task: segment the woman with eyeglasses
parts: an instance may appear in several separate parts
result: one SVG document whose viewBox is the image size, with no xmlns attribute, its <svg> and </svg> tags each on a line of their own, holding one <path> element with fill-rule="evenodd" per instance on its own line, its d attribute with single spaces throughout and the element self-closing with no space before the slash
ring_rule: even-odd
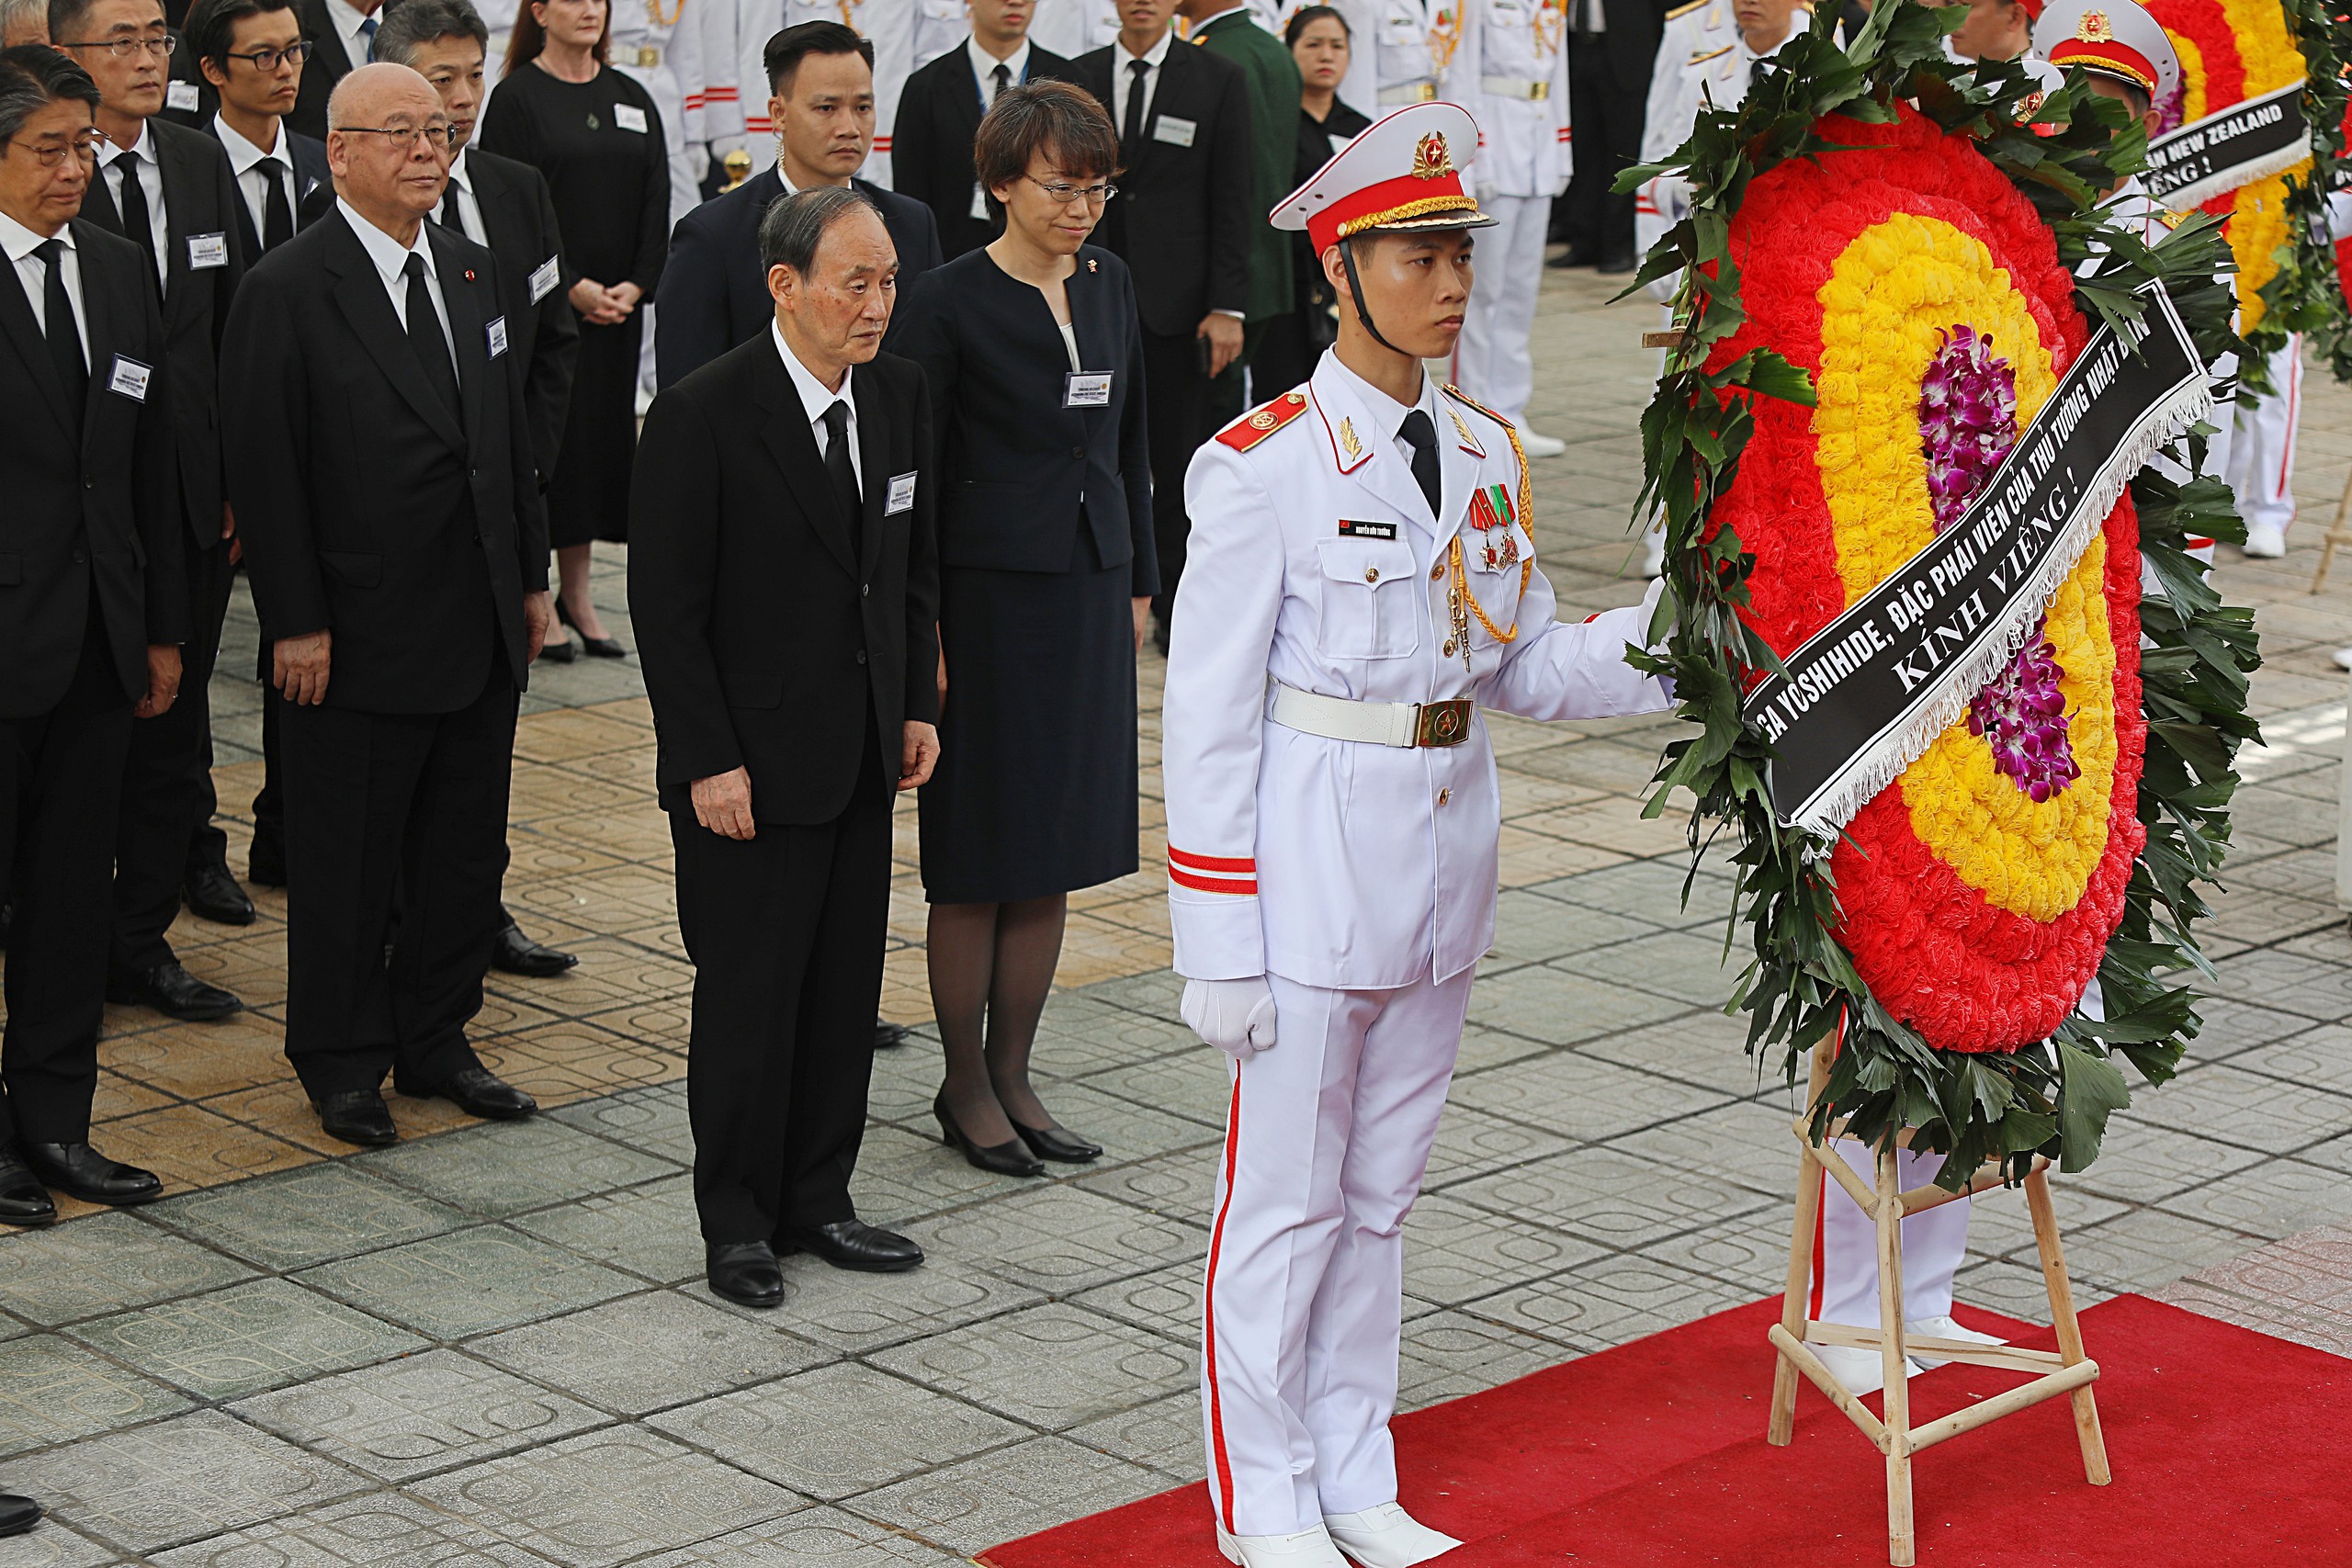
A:
<svg viewBox="0 0 2352 1568">
<path fill-rule="evenodd" d="M 565 434 L 547 491 L 549 530 L 559 569 L 558 616 L 578 637 L 550 641 L 539 657 L 568 663 L 582 649 L 593 657 L 621 658 L 627 651 L 608 632 L 589 595 L 593 542 L 625 542 L 636 433 L 636 397 L 642 330 L 641 303 L 650 299 L 667 254 L 671 185 L 662 118 L 643 85 L 608 64 L 608 10 L 605 0 L 522 0 L 500 81 L 482 115 L 480 145 L 538 167 L 549 184 L 562 241 L 563 286 L 581 322 L 581 339 Z"/>
<path fill-rule="evenodd" d="M 933 1107 L 944 1139 L 979 1168 L 1008 1175 L 1042 1175 L 1042 1160 L 1083 1164 L 1102 1151 L 1057 1124 L 1030 1082 L 1030 1052 L 1061 950 L 1069 895 L 1136 872 L 1138 758 L 1136 661 L 1156 586 L 1141 338 L 1129 272 L 1114 254 L 1087 243 L 1114 192 L 1118 141 L 1106 112 L 1081 88 L 1048 80 L 1001 91 L 977 131 L 975 172 L 1002 228 L 995 241 L 924 274 L 903 304 L 891 348 L 925 367 L 940 439 L 938 526 L 942 579 L 942 761 L 920 798 L 922 874 L 930 907 L 926 951 L 933 1005 L 945 1052 L 945 1080 Z"/>
<path fill-rule="evenodd" d="M 1351 61 L 1351 28 L 1340 9 L 1315 4 L 1294 13 L 1283 33 L 1301 74 L 1302 90 L 1295 156 L 1295 186 L 1305 186 L 1340 148 L 1371 125 L 1369 118 L 1337 96 Z M 1335 297 L 1309 241 L 1303 232 L 1293 236 L 1296 310 L 1272 321 L 1253 367 L 1259 397 L 1270 396 L 1306 381 L 1336 333 Z"/>
</svg>

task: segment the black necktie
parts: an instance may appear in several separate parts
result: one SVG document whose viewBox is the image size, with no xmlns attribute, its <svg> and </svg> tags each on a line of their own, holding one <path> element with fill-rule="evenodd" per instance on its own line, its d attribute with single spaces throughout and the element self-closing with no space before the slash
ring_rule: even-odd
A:
<svg viewBox="0 0 2352 1568">
<path fill-rule="evenodd" d="M 164 274 L 154 249 L 151 209 L 139 175 L 140 160 L 135 154 L 126 153 L 116 161 L 115 167 L 120 171 L 121 189 L 119 204 L 125 234 L 141 251 L 155 272 L 160 290 Z"/>
<path fill-rule="evenodd" d="M 447 181 L 438 220 L 442 227 L 461 237 L 466 237 L 458 199 L 459 186 L 456 178 L 452 177 Z"/>
<path fill-rule="evenodd" d="M 1142 141 L 1144 132 L 1146 85 L 1150 67 L 1146 60 L 1134 60 L 1129 63 L 1130 83 L 1121 135 L 1121 150 L 1124 159 L 1132 163 L 1133 150 Z"/>
<path fill-rule="evenodd" d="M 1010 71 L 1006 64 L 1000 62 L 994 68 L 991 73 L 993 88 L 989 97 L 989 103 L 991 107 L 998 96 L 1005 91 L 1010 83 Z"/>
<path fill-rule="evenodd" d="M 822 418 L 829 435 L 824 459 L 826 470 L 849 528 L 852 541 L 862 548 L 861 536 L 862 501 L 849 444 L 848 429 L 851 409 L 846 400 L 837 400 L 825 410 Z"/>
<path fill-rule="evenodd" d="M 427 284 L 423 256 L 413 251 L 405 261 L 407 334 L 429 381 L 453 416 L 461 412 L 458 387 L 447 341 L 441 327 Z"/>
<path fill-rule="evenodd" d="M 65 398 L 70 427 L 79 435 L 85 400 L 88 377 L 76 316 L 63 275 L 62 263 L 64 248 L 61 241 L 52 238 L 35 247 L 45 265 L 43 308 L 45 334 Z"/>
<path fill-rule="evenodd" d="M 1426 412 L 1417 408 L 1408 413 L 1401 423 L 1398 435 L 1413 448 L 1411 467 L 1414 477 L 1426 499 L 1433 519 L 1439 516 L 1441 498 L 1441 479 L 1436 434 L 1432 421 Z"/>
<path fill-rule="evenodd" d="M 286 190 L 287 164 L 277 157 L 266 157 L 258 164 L 265 180 L 264 217 L 262 247 L 265 254 L 292 237 L 294 231 L 293 216 Z"/>
</svg>

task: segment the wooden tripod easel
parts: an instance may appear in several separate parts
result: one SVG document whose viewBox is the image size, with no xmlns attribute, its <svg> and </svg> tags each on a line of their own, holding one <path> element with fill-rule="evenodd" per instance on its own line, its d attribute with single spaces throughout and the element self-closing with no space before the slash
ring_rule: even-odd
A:
<svg viewBox="0 0 2352 1568">
<path fill-rule="evenodd" d="M 2346 526 L 2346 506 L 2352 506 L 2352 477 L 2347 477 L 2346 486 L 2339 500 L 2332 524 L 2322 541 L 2322 552 L 2310 590 L 2312 594 L 2320 592 L 2327 578 L 2335 553 L 2340 547 L 2352 547 L 2352 529 Z"/>
<path fill-rule="evenodd" d="M 2102 1486 L 2111 1480 L 2092 1388 L 2099 1367 L 2085 1355 L 2046 1177 L 2047 1160 L 2040 1160 L 2023 1181 L 2059 1348 L 2056 1353 L 1928 1337 L 1908 1338 L 1905 1327 L 1900 1218 L 2000 1184 L 1997 1166 L 1978 1173 L 1962 1194 L 1931 1187 L 1904 1192 L 1897 1186 L 1896 1145 L 1877 1151 L 1874 1191 L 1835 1153 L 1812 1142 L 1806 1117 L 1792 1123 L 1802 1152 L 1782 1319 L 1768 1331 L 1778 1354 L 1767 1440 L 1779 1447 L 1792 1441 L 1798 1374 L 1808 1379 L 1876 1445 L 1885 1458 L 1890 1564 L 1904 1568 L 1916 1562 L 1911 1481 L 1912 1457 L 1924 1449 L 2060 1394 L 2069 1395 L 2088 1482 Z M 1808 1320 L 1810 1280 L 1825 1175 L 1835 1179 L 1876 1223 L 1880 1326 L 1873 1330 Z M 1912 1349 L 1943 1359 L 2036 1374 L 2033 1381 L 1917 1427 L 1910 1425 L 1904 1359 Z M 1819 1344 L 1879 1350 L 1884 1370 L 1883 1421 L 1845 1389 L 1809 1346 Z M 1828 1077 L 1831 1051 L 1826 1045 L 1814 1050 L 1807 1107 L 1819 1100 Z"/>
</svg>

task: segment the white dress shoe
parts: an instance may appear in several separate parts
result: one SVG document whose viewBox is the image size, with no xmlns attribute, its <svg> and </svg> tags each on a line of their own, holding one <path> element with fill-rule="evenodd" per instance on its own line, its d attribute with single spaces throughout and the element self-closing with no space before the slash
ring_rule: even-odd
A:
<svg viewBox="0 0 2352 1568">
<path fill-rule="evenodd" d="M 1324 1517 L 1330 1538 L 1344 1554 L 1363 1568 L 1406 1568 L 1438 1558 L 1464 1543 L 1413 1519 L 1399 1505 L 1390 1502 L 1356 1513 Z"/>
<path fill-rule="evenodd" d="M 1822 1360 L 1840 1384 L 1850 1393 L 1859 1397 L 1883 1388 L 1883 1360 L 1880 1350 L 1815 1343 L 1809 1347 Z M 1915 1376 L 1923 1369 L 1918 1364 L 1906 1359 L 1906 1377 Z"/>
<path fill-rule="evenodd" d="M 1655 578 L 1662 574 L 1666 549 L 1666 539 L 1663 528 L 1646 533 L 1643 536 L 1641 574 L 1644 579 Z"/>
<path fill-rule="evenodd" d="M 2334 651 L 2332 658 L 2333 661 L 2338 668 L 2352 671 L 2352 646 Z"/>
<path fill-rule="evenodd" d="M 1948 1314 L 1906 1322 L 1906 1334 L 1916 1337 L 1929 1337 L 1987 1345 L 2003 1345 L 2008 1343 L 2005 1339 L 1968 1328 Z M 1916 1355 L 1911 1358 L 1921 1370 L 1932 1370 L 1947 1363 L 1941 1359 Z"/>
<path fill-rule="evenodd" d="M 1348 1568 L 1325 1528 L 1319 1525 L 1307 1530 L 1283 1535 L 1237 1536 L 1227 1533 L 1220 1524 L 1216 1534 L 1219 1549 L 1227 1561 L 1243 1568 Z"/>
<path fill-rule="evenodd" d="M 1539 434 L 1523 427 L 1520 430 L 1520 445 L 1529 458 L 1548 458 L 1562 456 L 1567 447 L 1564 439 Z"/>
<path fill-rule="evenodd" d="M 2277 558 L 2282 557 L 2286 550 L 2283 527 L 2272 524 L 2250 522 L 2246 525 L 2246 538 L 2242 547 L 2242 554 L 2248 558 Z"/>
</svg>

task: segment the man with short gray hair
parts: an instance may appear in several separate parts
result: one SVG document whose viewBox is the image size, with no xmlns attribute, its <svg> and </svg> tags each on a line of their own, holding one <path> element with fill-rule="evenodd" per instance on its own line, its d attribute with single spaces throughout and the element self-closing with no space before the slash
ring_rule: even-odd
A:
<svg viewBox="0 0 2352 1568">
<path fill-rule="evenodd" d="M 11 48 L 25 44 L 49 44 L 46 0 L 0 0 L 0 47 Z"/>
</svg>

